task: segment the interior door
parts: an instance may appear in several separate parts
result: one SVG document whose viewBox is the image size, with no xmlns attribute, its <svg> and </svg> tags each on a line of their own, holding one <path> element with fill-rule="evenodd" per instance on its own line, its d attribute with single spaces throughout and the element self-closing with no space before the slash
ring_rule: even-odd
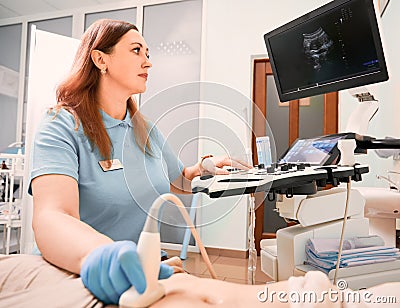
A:
<svg viewBox="0 0 400 308">
<path fill-rule="evenodd" d="M 257 153 L 255 141 L 256 137 L 265 135 L 267 121 L 274 135 L 276 146 L 277 158 L 299 137 L 308 137 L 338 133 L 338 93 L 334 92 L 316 97 L 283 103 L 279 101 L 273 78 L 271 65 L 268 58 L 260 58 L 253 60 L 253 120 L 252 148 L 253 156 L 253 161 L 257 164 Z M 256 221 L 255 232 L 256 248 L 259 253 L 261 239 L 270 238 L 275 238 L 275 230 L 271 230 L 270 225 L 272 221 L 274 228 L 277 229 L 293 224 L 285 221 L 274 211 L 275 203 L 266 199 L 264 193 L 256 193 Z M 312 125 L 320 121 L 320 129 L 313 129 Z M 274 129 L 282 135 L 279 139 L 275 137 Z M 278 111 L 280 118 L 276 119 Z M 257 112 L 254 111 L 255 108 L 259 108 Z"/>
</svg>

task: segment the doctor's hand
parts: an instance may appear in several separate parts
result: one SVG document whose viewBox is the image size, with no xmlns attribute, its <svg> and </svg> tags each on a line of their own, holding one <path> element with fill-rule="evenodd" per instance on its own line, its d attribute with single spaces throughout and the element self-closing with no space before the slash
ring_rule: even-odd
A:
<svg viewBox="0 0 400 308">
<path fill-rule="evenodd" d="M 222 167 L 227 166 L 243 170 L 248 170 L 252 168 L 252 166 L 242 160 L 231 158 L 227 156 L 213 156 L 209 155 L 202 159 L 200 163 L 200 170 L 201 174 L 207 173 L 216 174 L 229 174 L 229 171 Z"/>
<path fill-rule="evenodd" d="M 97 248 L 91 252 L 83 263 L 80 273 L 83 283 L 87 289 L 99 299 L 106 304 L 118 304 L 120 296 L 133 285 L 140 294 L 144 292 L 146 288 L 146 279 L 136 249 L 136 244 L 131 241 L 118 241 L 110 244 L 104 245 Z M 166 264 L 160 264 L 159 278 L 164 279 L 170 277 L 174 271 L 172 267 Z"/>
<path fill-rule="evenodd" d="M 200 173 L 202 174 L 206 173 L 217 174 L 229 174 L 228 170 L 221 168 L 227 166 L 243 170 L 248 170 L 252 168 L 249 164 L 242 160 L 231 158 L 227 156 L 213 156 L 209 155 L 202 159 L 200 163 Z"/>
</svg>

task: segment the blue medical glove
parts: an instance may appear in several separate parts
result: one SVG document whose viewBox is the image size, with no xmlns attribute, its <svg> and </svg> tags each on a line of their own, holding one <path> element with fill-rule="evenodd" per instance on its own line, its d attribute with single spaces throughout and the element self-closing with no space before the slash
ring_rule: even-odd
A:
<svg viewBox="0 0 400 308">
<path fill-rule="evenodd" d="M 107 304 L 118 304 L 120 296 L 133 285 L 139 293 L 143 293 L 146 288 L 146 282 L 145 278 L 136 249 L 136 243 L 129 241 L 119 241 L 113 243 L 101 246 L 91 252 L 83 264 L 80 272 L 83 283 L 98 299 Z M 162 279 L 170 277 L 173 272 L 172 267 L 161 263 L 159 277 Z"/>
</svg>

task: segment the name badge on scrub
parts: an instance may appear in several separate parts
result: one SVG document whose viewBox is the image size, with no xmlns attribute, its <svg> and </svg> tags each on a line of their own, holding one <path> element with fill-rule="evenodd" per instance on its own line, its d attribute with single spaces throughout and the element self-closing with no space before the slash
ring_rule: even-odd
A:
<svg viewBox="0 0 400 308">
<path fill-rule="evenodd" d="M 119 160 L 120 159 L 113 159 L 111 160 L 99 161 L 99 164 L 103 171 L 106 172 L 116 170 L 123 169 L 123 165 L 122 164 Z"/>
</svg>

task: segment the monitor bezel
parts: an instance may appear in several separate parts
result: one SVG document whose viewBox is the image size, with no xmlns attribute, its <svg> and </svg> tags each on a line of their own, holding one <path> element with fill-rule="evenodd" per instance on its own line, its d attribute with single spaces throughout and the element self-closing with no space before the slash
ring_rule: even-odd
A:
<svg viewBox="0 0 400 308">
<path fill-rule="evenodd" d="M 380 68 L 381 70 L 376 73 L 363 75 L 324 84 L 301 89 L 297 91 L 283 92 L 282 89 L 270 44 L 270 38 L 289 30 L 294 27 L 331 10 L 345 5 L 355 0 L 335 0 L 291 21 L 265 34 L 264 33 L 264 38 L 277 90 L 280 101 L 283 102 L 337 91 L 366 85 L 379 82 L 385 81 L 389 78 L 380 35 L 373 0 L 363 0 L 367 6 L 368 16 L 371 25 L 371 29 L 379 63 L 381 63 Z"/>
</svg>

